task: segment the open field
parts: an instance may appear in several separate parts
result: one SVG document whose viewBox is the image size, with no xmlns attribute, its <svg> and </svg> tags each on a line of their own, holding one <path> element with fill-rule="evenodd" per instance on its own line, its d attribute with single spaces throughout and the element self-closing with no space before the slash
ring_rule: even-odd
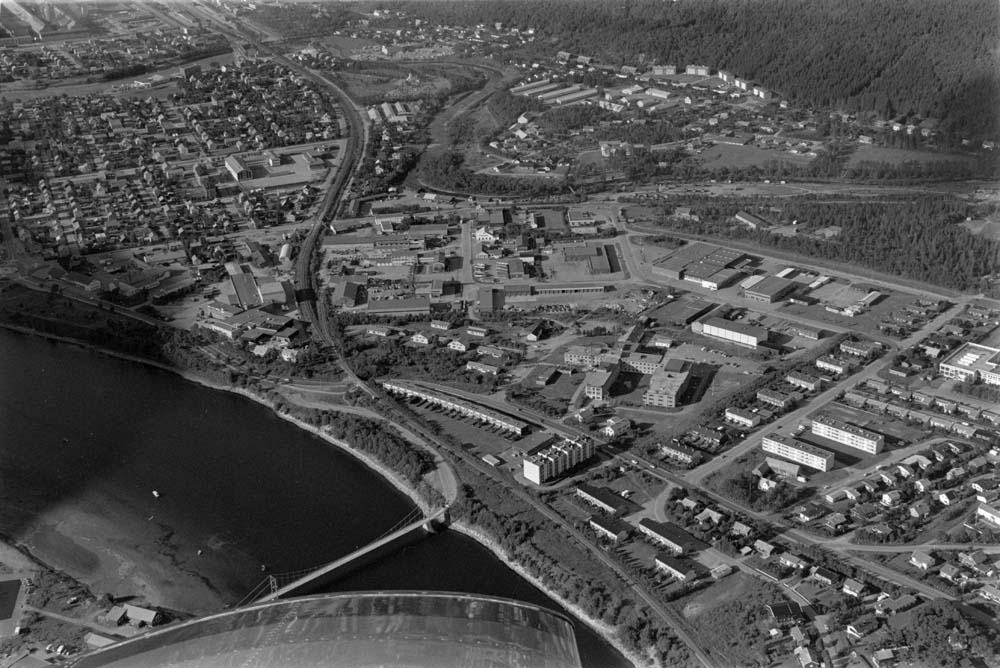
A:
<svg viewBox="0 0 1000 668">
<path fill-rule="evenodd" d="M 961 226 L 973 233 L 984 238 L 996 241 L 1000 239 L 1000 220 L 978 220 L 960 223 Z"/>
<path fill-rule="evenodd" d="M 813 158 L 807 155 L 790 153 L 786 151 L 771 149 L 762 149 L 753 145 L 739 146 L 724 144 L 718 144 L 703 151 L 697 158 L 706 169 L 718 169 L 724 167 L 740 169 L 755 166 L 762 166 L 770 161 L 778 160 L 787 162 L 797 166 L 809 165 Z"/>
<path fill-rule="evenodd" d="M 967 155 L 943 153 L 928 151 L 920 151 L 882 147 L 877 147 L 872 145 L 862 144 L 857 147 L 847 162 L 848 167 L 857 165 L 864 161 L 885 162 L 896 164 L 913 161 L 922 163 L 943 162 L 962 162 L 966 163 L 973 162 L 974 159 Z"/>
</svg>

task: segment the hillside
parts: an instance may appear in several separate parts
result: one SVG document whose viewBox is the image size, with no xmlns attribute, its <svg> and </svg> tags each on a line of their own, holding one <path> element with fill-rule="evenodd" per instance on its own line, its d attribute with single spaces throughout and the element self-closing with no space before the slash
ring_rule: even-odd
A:
<svg viewBox="0 0 1000 668">
<path fill-rule="evenodd" d="M 866 0 L 812 0 L 806 3 L 789 0 L 681 0 L 672 4 L 656 0 L 636 0 L 607 4 L 592 0 L 493 0 L 489 2 L 459 2 L 432 0 L 404 3 L 407 13 L 450 24 L 502 24 L 536 31 L 539 55 L 562 50 L 591 55 L 613 64 L 648 62 L 671 64 L 703 63 L 757 80 L 798 104 L 832 107 L 851 112 L 874 112 L 884 118 L 912 117 L 941 119 L 941 130 L 953 138 L 994 138 L 1000 135 L 1000 4 L 987 0 L 959 0 L 945 4 L 919 0 L 877 3 Z"/>
</svg>

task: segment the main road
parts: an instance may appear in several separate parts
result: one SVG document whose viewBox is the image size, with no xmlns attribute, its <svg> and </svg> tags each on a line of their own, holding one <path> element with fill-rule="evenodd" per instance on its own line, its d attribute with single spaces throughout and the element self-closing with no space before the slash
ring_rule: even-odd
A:
<svg viewBox="0 0 1000 668">
<path fill-rule="evenodd" d="M 839 558 L 864 571 L 900 586 L 911 588 L 930 598 L 944 598 L 957 601 L 955 597 L 899 572 L 849 553 L 856 546 L 850 545 L 830 545 L 827 539 L 805 533 L 773 514 L 756 511 L 733 501 L 705 487 L 699 480 L 693 483 L 688 479 L 664 468 L 657 462 L 640 453 L 618 453 L 606 447 L 605 452 L 625 465 L 632 465 L 633 459 L 646 471 L 664 481 L 686 488 L 694 488 L 727 510 L 775 527 L 777 533 L 789 542 L 820 547 L 833 550 Z M 534 411 L 520 406 L 512 406 L 504 400 L 468 392 L 426 381 L 413 381 L 427 389 L 454 396 L 513 415 L 540 425 L 555 433 L 571 438 L 588 434 L 572 427 L 561 424 Z M 507 486 L 517 488 L 507 481 Z"/>
</svg>

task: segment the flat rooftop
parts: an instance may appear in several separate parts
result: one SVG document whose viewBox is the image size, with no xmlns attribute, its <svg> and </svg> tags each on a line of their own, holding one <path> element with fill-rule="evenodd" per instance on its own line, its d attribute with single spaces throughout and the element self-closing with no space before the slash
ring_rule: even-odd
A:
<svg viewBox="0 0 1000 668">
<path fill-rule="evenodd" d="M 971 371 L 991 373 L 995 371 L 997 366 L 1000 362 L 1000 349 L 988 347 L 973 343 L 965 343 L 948 356 L 942 363 Z"/>
</svg>

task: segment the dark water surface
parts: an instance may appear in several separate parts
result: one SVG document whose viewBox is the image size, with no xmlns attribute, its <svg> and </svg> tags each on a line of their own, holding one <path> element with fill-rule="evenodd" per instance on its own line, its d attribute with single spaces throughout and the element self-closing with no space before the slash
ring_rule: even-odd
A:
<svg viewBox="0 0 1000 668">
<path fill-rule="evenodd" d="M 189 556 L 206 545 L 223 555 L 204 576 L 232 603 L 261 581 L 260 565 L 275 573 L 311 567 L 347 553 L 382 534 L 413 509 L 410 501 L 351 457 L 275 416 L 266 408 L 236 395 L 206 389 L 166 372 L 0 329 L 0 532 L 19 541 L 44 517 L 59 515 L 60 507 L 99 506 L 107 517 L 120 518 L 123 527 L 152 518 L 169 533 L 168 549 Z M 557 608 L 556 604 L 472 540 L 450 531 L 409 547 L 337 583 L 334 589 L 438 589 L 506 596 Z M 580 623 L 575 626 L 584 665 L 594 668 L 627 666 L 629 662 Z M 186 567 L 198 568 L 192 555 Z"/>
</svg>

